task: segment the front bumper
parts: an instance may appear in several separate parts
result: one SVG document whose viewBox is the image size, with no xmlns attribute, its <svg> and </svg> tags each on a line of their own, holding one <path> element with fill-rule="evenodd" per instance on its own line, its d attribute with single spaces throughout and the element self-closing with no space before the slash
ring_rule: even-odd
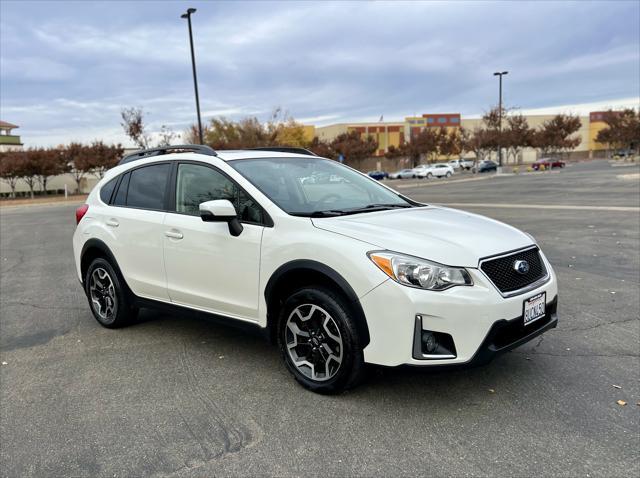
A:
<svg viewBox="0 0 640 478">
<path fill-rule="evenodd" d="M 543 256 L 549 275 L 549 280 L 535 289 L 520 295 L 504 298 L 478 269 L 468 269 L 475 284 L 470 287 L 455 287 L 444 291 L 436 292 L 406 287 L 389 279 L 360 299 L 367 320 L 371 341 L 364 350 L 365 362 L 388 366 L 408 365 L 423 366 L 435 366 L 485 363 L 496 355 L 521 345 L 557 325 L 557 283 L 555 275 L 550 265 Z M 441 358 L 415 358 L 414 353 L 416 330 L 416 319 L 419 315 L 421 329 L 450 335 L 455 345 L 455 355 Z M 541 292 L 546 292 L 546 316 L 527 326 L 522 326 L 523 301 Z"/>
</svg>

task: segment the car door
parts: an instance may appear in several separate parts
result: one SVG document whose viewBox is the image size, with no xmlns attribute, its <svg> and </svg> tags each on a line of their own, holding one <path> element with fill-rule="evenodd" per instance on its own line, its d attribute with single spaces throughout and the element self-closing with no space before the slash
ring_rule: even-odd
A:
<svg viewBox="0 0 640 478">
<path fill-rule="evenodd" d="M 262 209 L 248 194 L 226 175 L 209 164 L 192 162 L 178 162 L 175 166 L 172 182 L 175 186 L 172 193 L 172 204 L 166 216 L 164 226 L 164 257 L 167 274 L 169 296 L 174 303 L 246 320 L 258 320 L 260 249 L 266 214 Z M 203 222 L 199 213 L 199 203 L 218 199 L 228 199 L 233 203 L 243 226 L 243 232 L 236 238 L 230 234 L 228 224 L 224 222 Z"/>
<path fill-rule="evenodd" d="M 106 208 L 104 217 L 105 229 L 109 231 L 112 237 L 109 244 L 127 283 L 134 293 L 141 297 L 168 301 L 163 255 L 165 207 L 167 197 L 171 167 L 169 162 L 146 165 L 130 170 L 122 175 L 110 206 Z"/>
</svg>

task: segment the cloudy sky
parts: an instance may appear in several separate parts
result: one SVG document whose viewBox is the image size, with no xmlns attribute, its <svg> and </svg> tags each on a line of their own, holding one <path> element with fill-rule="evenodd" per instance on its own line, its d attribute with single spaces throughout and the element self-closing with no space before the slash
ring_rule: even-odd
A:
<svg viewBox="0 0 640 478">
<path fill-rule="evenodd" d="M 480 114 L 497 101 L 497 81 L 491 74 L 497 70 L 509 70 L 504 89 L 505 104 L 529 111 L 589 111 L 609 106 L 638 105 L 640 93 L 640 4 L 637 0 L 593 2 L 354 2 L 171 2 L 167 1 L 41 2 L 1 0 L 0 5 L 0 113 L 3 120 L 18 124 L 26 146 L 49 145 L 96 138 L 127 143 L 119 124 L 120 109 L 133 105 L 145 109 L 151 131 L 165 124 L 180 132 L 195 120 L 193 90 L 186 21 L 179 18 L 189 5 L 199 9 L 193 18 L 202 110 L 204 118 L 221 115 L 236 119 L 250 114 L 265 120 L 274 107 L 280 106 L 300 121 L 318 125 L 350 121 L 400 120 L 405 116 L 430 112 L 459 112 L 467 116 Z"/>
</svg>

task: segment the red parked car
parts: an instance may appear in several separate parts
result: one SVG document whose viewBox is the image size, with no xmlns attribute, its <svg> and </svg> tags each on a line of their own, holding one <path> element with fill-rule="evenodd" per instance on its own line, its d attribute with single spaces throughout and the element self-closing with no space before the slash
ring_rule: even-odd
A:
<svg viewBox="0 0 640 478">
<path fill-rule="evenodd" d="M 537 171 L 542 167 L 543 165 L 545 169 L 562 168 L 566 167 L 565 166 L 565 162 L 559 159 L 555 158 L 541 158 L 536 161 L 532 164 L 532 168 Z"/>
</svg>

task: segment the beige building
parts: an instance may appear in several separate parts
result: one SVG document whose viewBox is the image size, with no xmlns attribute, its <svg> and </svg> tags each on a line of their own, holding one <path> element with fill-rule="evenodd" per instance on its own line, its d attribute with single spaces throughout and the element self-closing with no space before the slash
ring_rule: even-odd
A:
<svg viewBox="0 0 640 478">
<path fill-rule="evenodd" d="M 19 126 L 0 120 L 0 152 L 14 151 L 23 149 L 23 143 L 22 143 L 19 135 L 12 134 L 12 130 L 19 128 Z"/>
<path fill-rule="evenodd" d="M 390 146 L 398 147 L 405 142 L 410 141 L 412 137 L 424 128 L 433 127 L 444 127 L 448 129 L 463 127 L 471 131 L 481 126 L 482 118 L 464 118 L 458 113 L 430 113 L 419 116 L 407 117 L 401 122 L 355 123 L 342 123 L 324 126 L 316 127 L 316 135 L 320 140 L 331 141 L 341 134 L 354 130 L 360 132 L 362 136 L 373 136 L 380 146 L 376 156 L 383 156 Z M 595 137 L 598 131 L 604 127 L 602 119 L 602 112 L 596 112 L 586 116 L 580 116 L 582 125 L 576 135 L 580 137 L 580 144 L 571 152 L 575 156 L 592 156 L 594 152 L 604 150 L 605 146 L 595 142 Z M 551 120 L 555 115 L 525 115 L 531 128 L 540 128 L 545 121 Z M 517 162 L 534 162 L 537 158 L 537 151 L 531 148 L 524 150 Z M 473 157 L 473 153 L 469 153 L 467 157 Z"/>
</svg>

